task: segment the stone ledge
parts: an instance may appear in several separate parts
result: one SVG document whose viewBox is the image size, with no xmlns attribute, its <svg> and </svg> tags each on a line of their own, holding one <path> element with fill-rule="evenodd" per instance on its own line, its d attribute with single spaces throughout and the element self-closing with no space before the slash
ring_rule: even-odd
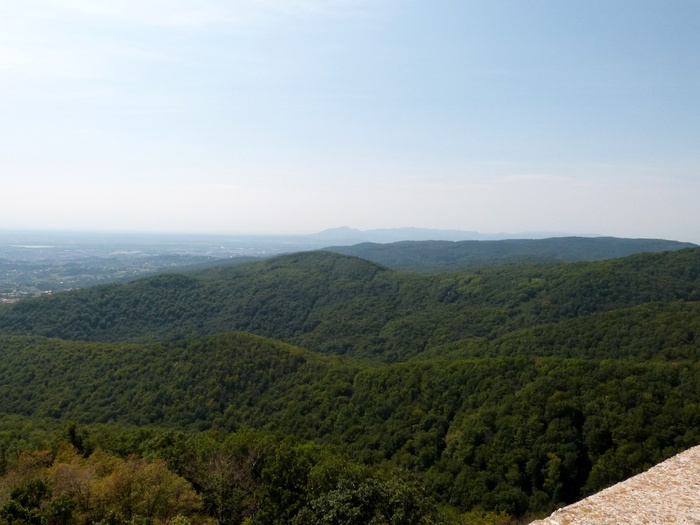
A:
<svg viewBox="0 0 700 525">
<path fill-rule="evenodd" d="M 657 465 L 645 472 L 617 484 L 578 502 L 558 510 L 546 519 L 532 522 L 531 525 L 643 525 L 647 524 L 660 525 L 700 525 L 700 446 L 696 446 Z"/>
</svg>

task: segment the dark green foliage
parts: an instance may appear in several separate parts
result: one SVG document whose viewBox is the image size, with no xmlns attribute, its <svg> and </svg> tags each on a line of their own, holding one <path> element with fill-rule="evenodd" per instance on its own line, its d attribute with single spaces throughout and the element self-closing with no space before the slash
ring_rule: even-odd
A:
<svg viewBox="0 0 700 525">
<path fill-rule="evenodd" d="M 268 426 L 278 419 L 273 416 L 283 410 L 289 424 L 298 423 L 297 435 L 316 436 L 329 432 L 332 424 L 331 416 L 346 404 L 352 392 L 352 380 L 355 368 L 338 363 L 336 358 L 318 356 L 278 342 L 242 333 L 227 333 L 200 340 L 189 340 L 171 343 L 127 344 L 123 345 L 73 342 L 33 337 L 0 336 L 0 348 L 3 358 L 0 363 L 0 412 L 69 419 L 84 422 L 117 422 L 140 425 L 163 423 L 184 428 L 208 428 L 212 426 L 235 429 L 244 421 L 269 419 Z M 89 440 L 69 428 L 68 437 L 80 451 L 90 447 Z"/>
<path fill-rule="evenodd" d="M 334 444 L 367 465 L 388 461 L 421 475 L 433 494 L 462 509 L 477 507 L 514 514 L 551 509 L 555 505 L 571 501 L 649 466 L 700 441 L 700 366 L 696 360 L 671 361 L 595 360 L 525 357 L 436 360 L 369 368 L 315 355 L 251 335 L 231 333 L 196 341 L 122 345 L 68 342 L 17 337 L 5 338 L 0 401 L 2 410 L 91 422 L 109 420 L 133 424 L 155 423 L 192 429 L 215 428 L 234 430 L 246 424 Z M 313 453 L 278 445 L 256 472 L 265 488 L 253 502 L 254 483 L 240 481 L 247 489 L 208 502 L 214 514 L 241 516 L 246 508 L 272 513 L 285 523 L 306 503 Z M 126 454 L 134 450 L 162 457 L 175 472 L 186 473 L 194 458 L 180 435 L 172 432 L 156 435 L 145 432 L 126 442 L 107 440 L 110 449 Z M 243 442 L 233 445 L 227 456 L 207 455 L 205 472 L 220 471 L 225 478 L 227 463 L 252 461 L 265 444 L 258 447 Z M 71 424 L 63 435 L 78 444 L 106 442 Z M 332 501 L 316 501 L 317 509 L 352 503 L 340 488 Z M 358 482 L 349 485 L 360 491 L 377 489 Z M 217 485 L 209 478 L 198 483 L 202 487 Z M 24 364 L 16 378 L 7 374 Z"/>
<path fill-rule="evenodd" d="M 206 513 L 222 523 L 438 523 L 432 500 L 421 496 L 423 488 L 441 502 L 486 519 L 548 511 L 605 487 L 700 442 L 700 248 L 590 263 L 513 265 L 431 276 L 398 273 L 359 259 L 322 252 L 291 255 L 251 265 L 211 269 L 190 276 L 164 275 L 120 286 L 98 287 L 0 309 L 0 326 L 6 335 L 0 335 L 0 413 L 74 421 L 58 430 L 85 458 L 98 447 L 126 456 L 133 453 L 163 459 L 171 470 L 190 479 L 202 496 Z M 16 456 L 17 437 L 8 429 L 0 435 L 0 466 L 5 469 Z M 310 445 L 244 428 L 276 432 L 317 443 Z M 68 515 L 68 499 L 51 511 L 57 521 Z M 236 328 L 280 339 L 286 343 L 248 333 L 225 331 Z M 123 431 L 123 425 L 166 427 Z M 209 430 L 193 439 L 187 432 Z M 42 334 L 75 340 L 45 339 Z M 383 470 L 387 462 L 399 470 Z"/>
<path fill-rule="evenodd" d="M 89 440 L 89 436 L 84 429 L 79 429 L 75 422 L 71 422 L 68 426 L 66 432 L 69 443 L 81 454 L 85 457 L 89 456 L 93 452 L 94 448 Z"/>
<path fill-rule="evenodd" d="M 54 525 L 67 525 L 73 522 L 73 512 L 77 506 L 77 500 L 66 494 L 52 500 L 46 512 L 47 523 Z"/>
<path fill-rule="evenodd" d="M 470 337 L 496 338 L 514 330 L 657 301 L 695 301 L 700 299 L 700 248 L 660 254 L 646 254 L 594 263 L 543 265 L 512 265 L 467 272 L 429 276 L 396 273 L 362 260 L 324 252 L 298 254 L 249 265 L 211 269 L 192 276 L 163 275 L 125 285 L 97 287 L 19 303 L 11 307 L 0 308 L 0 332 L 41 335 L 76 340 L 126 341 L 169 340 L 203 336 L 228 330 L 242 330 L 292 343 L 318 352 L 348 355 L 388 362 L 402 361 L 437 345 Z"/>
<path fill-rule="evenodd" d="M 43 525 L 43 514 L 40 509 L 41 504 L 50 494 L 50 488 L 44 480 L 40 479 L 32 479 L 25 484 L 17 487 L 11 492 L 9 501 L 0 508 L 0 523 L 6 523 L 9 525 L 17 524 L 36 525 Z"/>
<path fill-rule="evenodd" d="M 433 348 L 421 355 L 419 359 L 428 359 L 436 357 L 488 357 L 525 355 L 592 358 L 597 359 L 616 358 L 631 358 L 641 360 L 688 360 L 697 361 L 700 357 L 700 325 L 700 302 L 677 302 L 669 303 L 649 303 L 638 306 L 585 316 L 514 331 L 490 342 L 471 338 Z"/>
<path fill-rule="evenodd" d="M 317 497 L 296 515 L 291 523 L 295 525 L 353 525 L 357 524 L 380 525 L 425 525 L 437 523 L 434 511 L 430 509 L 429 504 L 422 495 L 418 487 L 405 483 L 398 476 L 387 480 L 382 480 L 375 478 L 353 479 L 342 479 L 334 489 Z"/>
<path fill-rule="evenodd" d="M 152 427 L 139 429 L 120 426 L 96 426 L 89 429 L 78 427 L 79 432 L 92 435 L 99 448 L 92 457 L 78 459 L 76 451 L 58 443 L 53 444 L 60 452 L 53 458 L 41 451 L 43 465 L 35 471 L 47 479 L 33 478 L 17 484 L 15 480 L 24 476 L 31 453 L 11 464 L 9 476 L 0 479 L 0 487 L 16 483 L 7 500 L 0 508 L 0 523 L 48 525 L 75 523 L 171 523 L 172 514 L 147 516 L 150 507 L 142 502 L 150 498 L 153 505 L 163 504 L 162 498 L 174 498 L 173 484 L 179 485 L 191 502 L 185 505 L 193 522 L 202 523 L 198 510 L 222 524 L 266 525 L 271 524 L 343 523 L 420 524 L 447 523 L 440 515 L 433 500 L 427 496 L 414 477 L 399 468 L 383 469 L 359 465 L 327 447 L 302 443 L 288 437 L 249 430 L 225 435 L 214 433 L 178 434 L 190 460 L 182 475 L 191 481 L 199 494 L 194 500 L 188 484 L 162 467 L 157 458 L 166 448 L 172 432 Z M 121 459 L 106 453 L 101 449 L 109 449 L 116 442 L 130 442 L 131 452 Z M 145 477 L 152 483 L 160 484 L 160 492 L 138 483 Z M 180 505 L 182 501 L 172 500 L 169 505 Z"/>
</svg>

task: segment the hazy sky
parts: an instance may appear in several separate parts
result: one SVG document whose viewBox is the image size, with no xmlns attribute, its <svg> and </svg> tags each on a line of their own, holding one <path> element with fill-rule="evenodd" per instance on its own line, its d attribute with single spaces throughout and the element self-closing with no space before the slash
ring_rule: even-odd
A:
<svg viewBox="0 0 700 525">
<path fill-rule="evenodd" d="M 406 226 L 504 232 L 539 230 L 700 241 L 700 0 L 0 0 L 0 228 L 257 233 L 303 233 L 344 225 L 362 229 Z"/>
</svg>

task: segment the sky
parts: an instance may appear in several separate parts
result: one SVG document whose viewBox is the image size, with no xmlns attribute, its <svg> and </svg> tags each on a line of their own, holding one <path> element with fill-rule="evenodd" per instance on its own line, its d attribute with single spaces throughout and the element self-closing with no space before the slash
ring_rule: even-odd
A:
<svg viewBox="0 0 700 525">
<path fill-rule="evenodd" d="M 0 0 L 0 229 L 230 233 L 309 233 L 342 225 L 360 229 L 410 227 L 466 230 L 488 233 L 540 231 L 672 239 L 700 243 L 700 0 L 49 0 Z"/>
</svg>

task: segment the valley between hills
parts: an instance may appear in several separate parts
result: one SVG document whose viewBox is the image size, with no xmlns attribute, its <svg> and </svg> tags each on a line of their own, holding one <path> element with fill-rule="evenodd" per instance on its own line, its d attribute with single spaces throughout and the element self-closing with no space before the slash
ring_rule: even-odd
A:
<svg viewBox="0 0 700 525">
<path fill-rule="evenodd" d="M 628 255 L 629 242 L 605 240 L 614 255 L 581 258 L 593 248 L 532 247 L 513 253 L 513 243 L 492 240 L 495 251 L 476 256 L 466 245 L 357 245 L 362 254 L 325 250 L 293 253 L 252 261 L 232 261 L 175 269 L 131 281 L 87 287 L 0 306 L 0 523 L 19 523 L 426 524 L 499 525 L 528 522 L 628 478 L 700 442 L 700 248 L 666 245 Z"/>
</svg>

